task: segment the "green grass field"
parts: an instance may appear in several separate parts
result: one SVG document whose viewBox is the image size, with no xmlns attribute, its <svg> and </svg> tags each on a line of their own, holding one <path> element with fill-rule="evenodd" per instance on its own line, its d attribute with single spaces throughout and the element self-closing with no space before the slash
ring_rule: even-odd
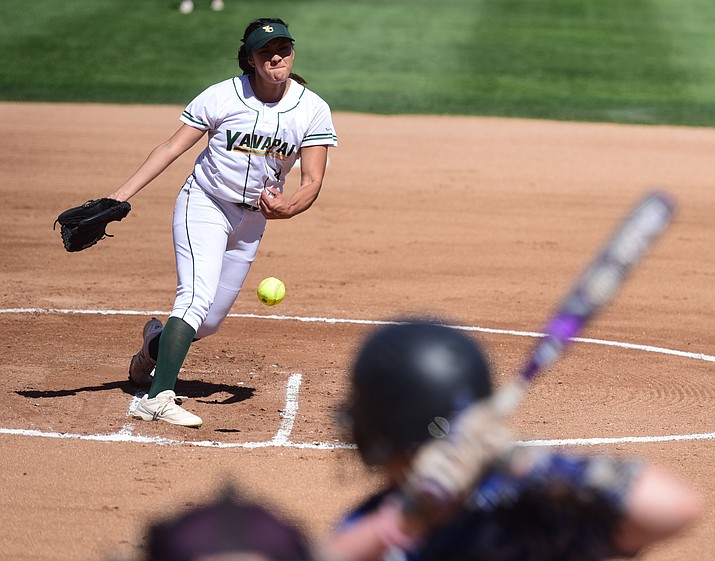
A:
<svg viewBox="0 0 715 561">
<path fill-rule="evenodd" d="M 389 114 L 404 113 L 490 115 L 588 121 L 714 126 L 715 120 L 715 3 L 711 0 L 290 0 L 226 0 L 226 10 L 216 14 L 208 8 L 209 0 L 196 0 L 196 11 L 188 16 L 177 12 L 178 0 L 3 0 L 0 6 L 0 100 L 185 104 L 206 86 L 237 73 L 235 56 L 245 23 L 261 15 L 284 17 L 297 39 L 296 69 L 335 110 Z"/>
</svg>

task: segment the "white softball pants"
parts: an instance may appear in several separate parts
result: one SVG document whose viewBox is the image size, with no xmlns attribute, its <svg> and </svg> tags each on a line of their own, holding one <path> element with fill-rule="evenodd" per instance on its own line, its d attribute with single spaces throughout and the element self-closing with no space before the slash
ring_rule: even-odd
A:
<svg viewBox="0 0 715 561">
<path fill-rule="evenodd" d="M 176 199 L 173 222 L 173 233 L 178 281 L 175 302 L 170 316 L 182 319 L 196 330 L 196 338 L 202 338 L 217 332 L 239 294 L 258 249 L 267 222 L 261 212 L 243 209 L 230 202 L 215 199 L 197 185 L 193 176 L 189 176 Z"/>
</svg>

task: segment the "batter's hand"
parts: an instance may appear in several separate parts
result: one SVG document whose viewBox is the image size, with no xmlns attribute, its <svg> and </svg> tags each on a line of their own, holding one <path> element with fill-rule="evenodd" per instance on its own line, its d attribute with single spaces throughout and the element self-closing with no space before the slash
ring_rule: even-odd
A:
<svg viewBox="0 0 715 561">
<path fill-rule="evenodd" d="M 263 215 L 268 219 L 285 219 L 289 218 L 293 215 L 290 210 L 287 199 L 275 188 L 266 187 L 261 193 L 259 200 L 259 208 Z"/>
<path fill-rule="evenodd" d="M 504 423 L 503 419 L 490 405 L 488 401 L 481 401 L 466 409 L 455 421 L 445 437 L 429 441 L 420 448 L 413 459 L 402 490 L 406 500 L 408 512 L 427 522 L 439 523 L 460 507 L 462 502 L 478 480 L 492 465 L 504 458 L 513 450 L 514 444 L 511 432 Z"/>
</svg>

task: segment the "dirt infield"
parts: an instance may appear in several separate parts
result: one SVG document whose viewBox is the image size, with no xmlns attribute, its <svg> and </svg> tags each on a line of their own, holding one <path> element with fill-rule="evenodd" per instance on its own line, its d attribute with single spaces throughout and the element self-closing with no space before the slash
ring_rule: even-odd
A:
<svg viewBox="0 0 715 561">
<path fill-rule="evenodd" d="M 711 561 L 715 556 L 715 445 L 715 380 L 712 355 L 715 348 L 715 130 L 471 118 L 334 115 L 341 147 L 332 151 L 325 188 L 313 210 L 290 221 L 271 223 L 245 287 L 221 333 L 193 346 L 176 390 L 192 398 L 186 406 L 205 420 L 200 430 L 136 421 L 128 415 L 136 389 L 127 382 L 127 367 L 148 316 L 164 318 L 172 306 L 175 278 L 170 228 L 174 197 L 199 149 L 187 154 L 134 200 L 132 214 L 109 229 L 114 236 L 81 253 L 67 254 L 51 224 L 61 209 L 109 193 L 138 166 L 151 149 L 178 128 L 181 108 L 0 103 L 0 187 L 3 195 L 0 324 L 3 333 L 0 386 L 0 560 L 92 560 L 136 556 L 149 521 L 205 499 L 230 481 L 303 522 L 312 536 L 327 528 L 339 513 L 378 485 L 378 478 L 362 469 L 335 424 L 335 413 L 346 392 L 346 372 L 356 345 L 375 323 L 420 313 L 472 328 L 489 349 L 500 384 L 514 374 L 553 305 L 626 209 L 649 187 L 667 187 L 679 200 L 677 220 L 615 301 L 570 353 L 536 384 L 512 423 L 524 439 L 571 439 L 585 451 L 634 454 L 657 462 L 687 478 L 708 499 L 707 517 L 687 534 L 647 553 L 646 561 Z M 281 305 L 268 309 L 257 300 L 254 286 L 270 274 L 285 280 L 289 294 Z"/>
</svg>

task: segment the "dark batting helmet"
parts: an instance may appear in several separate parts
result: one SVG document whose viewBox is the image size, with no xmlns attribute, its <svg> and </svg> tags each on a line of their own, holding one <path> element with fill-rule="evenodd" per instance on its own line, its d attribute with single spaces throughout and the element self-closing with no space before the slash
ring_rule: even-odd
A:
<svg viewBox="0 0 715 561">
<path fill-rule="evenodd" d="M 462 332 L 447 326 L 421 320 L 414 320 L 380 328 L 367 339 L 358 353 L 352 369 L 352 396 L 346 407 L 346 422 L 363 460 L 369 465 L 382 465 L 395 456 L 408 453 L 431 436 L 441 436 L 440 431 L 448 430 L 448 423 L 458 411 L 477 400 L 489 396 L 492 391 L 488 364 L 483 352 L 474 340 Z"/>
</svg>

